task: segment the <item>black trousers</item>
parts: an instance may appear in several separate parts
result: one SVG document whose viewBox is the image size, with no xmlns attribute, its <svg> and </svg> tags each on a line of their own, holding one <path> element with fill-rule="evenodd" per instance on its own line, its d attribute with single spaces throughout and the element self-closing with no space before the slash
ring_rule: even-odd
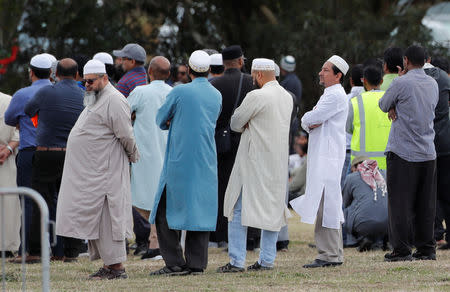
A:
<svg viewBox="0 0 450 292">
<path fill-rule="evenodd" d="M 216 231 L 210 233 L 210 241 L 217 242 L 228 241 L 228 219 L 224 215 L 223 211 L 225 194 L 229 179 L 235 160 L 237 149 L 232 149 L 232 151 L 225 153 L 221 153 L 217 155 L 218 177 L 218 214 L 217 218 Z"/>
<path fill-rule="evenodd" d="M 51 221 L 56 219 L 56 212 L 57 200 L 60 187 L 63 170 L 65 155 L 65 151 L 36 151 L 33 158 L 32 169 L 32 188 L 41 194 L 48 206 Z M 68 237 L 58 236 L 56 245 L 52 247 L 52 252 L 53 256 L 64 256 L 73 258 L 78 256 L 82 244 L 82 240 Z M 38 207 L 33 208 L 29 245 L 29 251 L 30 255 L 40 255 L 41 251 L 41 247 L 40 234 L 41 230 L 40 225 L 40 211 Z M 51 235 L 55 230 L 49 229 Z"/>
<path fill-rule="evenodd" d="M 171 267 L 176 266 L 202 270 L 206 269 L 208 260 L 208 250 L 209 232 L 197 231 L 187 231 L 186 236 L 184 258 L 181 245 L 180 244 L 181 230 L 174 230 L 169 228 L 166 217 L 166 190 L 164 190 L 159 203 L 156 216 L 156 226 L 161 255 L 165 262 L 166 266 Z"/>
<path fill-rule="evenodd" d="M 389 240 L 394 249 L 394 252 L 403 255 L 410 254 L 412 245 L 416 247 L 418 251 L 424 254 L 430 254 L 435 253 L 434 224 L 436 207 L 436 160 L 421 162 L 408 162 L 392 152 L 388 152 L 387 157 L 387 177 L 388 199 L 389 231 Z"/>
<path fill-rule="evenodd" d="M 132 209 L 133 221 L 133 231 L 135 234 L 135 241 L 138 247 L 139 246 L 144 246 L 148 249 L 149 242 L 150 228 L 150 224 L 148 220 L 146 219 L 133 207 Z"/>
<path fill-rule="evenodd" d="M 441 156 L 437 158 L 437 203 L 438 207 L 439 205 L 441 218 L 445 220 L 446 226 L 446 233 L 445 238 L 448 243 L 450 240 L 450 192 L 450 155 L 445 156 Z M 442 220 L 441 225 L 442 227 Z"/>
<path fill-rule="evenodd" d="M 31 182 L 32 170 L 32 161 L 35 150 L 35 147 L 27 147 L 27 148 L 20 149 L 16 158 L 17 176 L 16 180 L 17 186 L 22 187 L 26 187 L 31 188 L 32 186 Z M 25 221 L 21 228 L 25 228 L 24 229 L 25 238 L 22 238 L 18 254 L 21 255 L 22 253 L 22 246 L 24 246 L 25 252 L 29 251 L 28 244 L 30 233 L 32 217 L 33 208 L 38 208 L 32 199 L 24 196 L 22 207 L 22 212 L 24 213 Z M 22 237 L 22 229 L 19 235 Z"/>
</svg>

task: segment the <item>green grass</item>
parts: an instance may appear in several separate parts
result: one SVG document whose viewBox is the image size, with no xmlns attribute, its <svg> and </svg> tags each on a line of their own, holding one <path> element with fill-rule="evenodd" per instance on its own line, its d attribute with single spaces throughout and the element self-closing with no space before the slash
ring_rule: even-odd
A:
<svg viewBox="0 0 450 292">
<path fill-rule="evenodd" d="M 345 249 L 345 263 L 340 267 L 307 270 L 301 267 L 315 258 L 315 250 L 308 247 L 308 243 L 313 242 L 313 226 L 300 223 L 298 216 L 294 216 L 290 221 L 289 229 L 291 242 L 288 253 L 278 253 L 274 271 L 254 272 L 249 272 L 234 274 L 217 274 L 215 271 L 217 267 L 228 262 L 227 254 L 219 249 L 210 249 L 208 268 L 204 275 L 196 276 L 172 277 L 149 277 L 148 273 L 163 266 L 163 261 L 141 261 L 138 257 L 130 256 L 125 264 L 129 280 L 97 281 L 87 280 L 88 274 L 96 271 L 101 265 L 101 261 L 91 262 L 86 258 L 82 258 L 76 263 L 51 263 L 51 291 L 256 291 L 260 292 L 277 291 L 327 291 L 331 290 L 350 291 L 450 291 L 450 251 L 438 251 L 437 261 L 424 261 L 387 263 L 383 262 L 383 251 L 360 253 L 353 249 Z M 20 265 L 7 264 L 7 291 L 16 291 L 21 289 L 21 282 Z M 40 265 L 27 265 L 27 291 L 40 290 Z M 257 259 L 258 254 L 250 251 L 247 255 L 247 265 L 253 264 Z"/>
</svg>

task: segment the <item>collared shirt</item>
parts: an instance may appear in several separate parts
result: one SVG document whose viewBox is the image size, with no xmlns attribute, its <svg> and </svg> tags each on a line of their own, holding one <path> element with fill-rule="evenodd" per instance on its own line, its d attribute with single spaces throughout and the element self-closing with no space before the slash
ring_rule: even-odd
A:
<svg viewBox="0 0 450 292">
<path fill-rule="evenodd" d="M 394 73 L 388 73 L 390 74 L 385 74 L 383 77 L 383 82 L 380 86 L 380 90 L 385 91 L 387 90 L 394 79 L 398 77 L 398 74 Z"/>
<path fill-rule="evenodd" d="M 29 116 L 26 115 L 24 111 L 25 106 L 29 100 L 33 97 L 38 90 L 42 87 L 53 84 L 47 79 L 39 79 L 32 83 L 32 85 L 21 89 L 16 92 L 13 96 L 10 104 L 8 108 L 5 113 L 5 122 L 7 125 L 14 126 L 19 125 L 20 142 L 19 143 L 19 150 L 29 147 L 35 147 L 36 129 L 33 125 Z"/>
<path fill-rule="evenodd" d="M 130 70 L 126 73 L 122 77 L 117 84 L 116 87 L 125 97 L 129 97 L 128 96 L 135 87 L 141 85 L 146 85 L 147 83 L 147 77 L 145 69 L 143 66 L 139 66 Z"/>
<path fill-rule="evenodd" d="M 25 107 L 24 111 L 30 118 L 38 114 L 38 124 L 36 134 L 36 145 L 50 147 L 66 147 L 68 136 L 78 117 L 83 110 L 83 101 L 84 91 L 80 88 L 75 80 L 67 79 L 63 79 L 55 84 L 41 88 L 28 102 Z"/>
<path fill-rule="evenodd" d="M 353 86 L 349 94 L 347 94 L 347 97 L 349 101 L 349 105 L 350 107 L 350 99 L 360 94 L 365 91 L 364 87 L 362 86 Z M 346 135 L 346 149 L 351 149 L 351 144 L 352 134 L 351 134 L 347 132 Z M 349 108 L 349 115 L 353 113 L 353 111 Z"/>
<path fill-rule="evenodd" d="M 435 116 L 435 110 L 438 100 L 438 86 L 435 80 L 426 74 L 422 68 L 410 70 L 406 74 L 395 79 L 389 88 L 379 102 L 379 105 L 382 111 L 387 112 L 392 108 L 395 108 L 397 119 L 392 122 L 388 143 L 386 148 L 386 152 L 393 152 L 405 160 L 412 162 L 419 162 L 433 160 L 437 157 L 434 144 L 434 139 L 435 133 L 433 127 L 433 120 Z"/>
</svg>

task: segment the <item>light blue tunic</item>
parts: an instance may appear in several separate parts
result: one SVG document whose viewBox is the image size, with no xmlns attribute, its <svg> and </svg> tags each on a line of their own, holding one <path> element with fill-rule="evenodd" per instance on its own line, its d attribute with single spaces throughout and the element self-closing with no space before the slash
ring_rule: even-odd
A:
<svg viewBox="0 0 450 292">
<path fill-rule="evenodd" d="M 159 80 L 154 80 L 149 85 L 137 86 L 131 93 L 128 98 L 131 110 L 136 112 L 136 119 L 134 123 L 134 133 L 137 145 L 141 155 L 139 161 L 132 164 L 131 173 L 131 181 L 132 205 L 145 210 L 152 210 L 161 172 L 163 165 L 167 139 L 167 132 L 160 129 L 154 122 L 159 108 L 164 104 L 167 94 L 173 89 L 163 81 Z"/>
<path fill-rule="evenodd" d="M 222 99 L 220 92 L 211 85 L 206 78 L 196 78 L 190 83 L 177 86 L 168 95 L 165 103 L 158 112 L 156 122 L 161 129 L 169 129 L 169 133 L 163 168 L 153 210 L 157 210 L 162 193 L 165 187 L 167 199 L 166 218 L 170 229 L 197 231 L 215 231 L 218 208 L 218 190 L 216 149 L 214 136 L 216 122 L 220 112 Z M 155 223 L 156 212 L 151 212 L 150 222 Z M 170 127 L 167 126 L 166 122 L 170 120 Z"/>
</svg>

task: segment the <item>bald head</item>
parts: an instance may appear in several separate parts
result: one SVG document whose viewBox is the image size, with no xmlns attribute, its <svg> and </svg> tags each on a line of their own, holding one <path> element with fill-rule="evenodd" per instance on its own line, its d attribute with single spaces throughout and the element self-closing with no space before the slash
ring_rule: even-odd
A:
<svg viewBox="0 0 450 292">
<path fill-rule="evenodd" d="M 78 66 L 75 60 L 74 60 L 70 58 L 67 58 L 60 60 L 57 65 L 56 72 L 57 77 L 61 79 L 75 79 L 77 74 Z"/>
<path fill-rule="evenodd" d="M 170 63 L 168 59 L 162 56 L 157 56 L 153 58 L 152 58 L 149 65 L 149 74 L 151 81 L 156 80 L 167 80 L 170 74 Z"/>
</svg>

